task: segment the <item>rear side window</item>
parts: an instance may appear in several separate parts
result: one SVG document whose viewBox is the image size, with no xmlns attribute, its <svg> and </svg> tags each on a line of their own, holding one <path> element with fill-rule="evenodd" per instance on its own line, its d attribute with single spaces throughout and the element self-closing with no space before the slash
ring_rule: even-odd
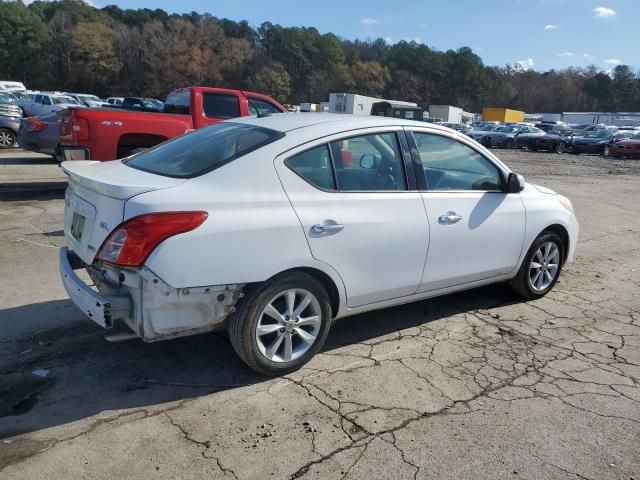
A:
<svg viewBox="0 0 640 480">
<path fill-rule="evenodd" d="M 205 93 L 203 96 L 203 108 L 205 116 L 211 118 L 221 118 L 225 119 L 239 117 L 240 115 L 240 111 L 239 100 L 237 96 L 233 95 L 209 94 Z"/>
<path fill-rule="evenodd" d="M 158 145 L 150 149 L 124 160 L 124 164 L 136 169 L 160 175 L 176 178 L 191 178 L 207 173 L 285 136 L 285 133 L 251 125 L 223 122 L 190 133 Z"/>
<path fill-rule="evenodd" d="M 306 151 L 290 158 L 286 162 L 287 166 L 305 180 L 315 186 L 327 190 L 336 190 L 335 180 L 328 146 L 326 144 Z"/>
</svg>

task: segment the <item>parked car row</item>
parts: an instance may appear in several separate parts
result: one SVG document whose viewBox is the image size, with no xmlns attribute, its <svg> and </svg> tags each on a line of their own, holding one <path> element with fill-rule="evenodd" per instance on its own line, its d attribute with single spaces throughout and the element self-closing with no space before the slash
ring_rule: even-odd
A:
<svg viewBox="0 0 640 480">
<path fill-rule="evenodd" d="M 522 122 L 515 124 L 476 124 L 475 128 L 466 132 L 467 135 L 488 148 L 520 148 L 535 151 L 546 151 L 558 153 L 589 154 L 598 154 L 606 156 L 623 156 L 636 158 L 640 157 L 640 151 L 636 152 L 634 145 L 640 138 L 640 128 L 632 127 L 617 127 L 602 125 L 571 125 L 561 122 L 551 122 L 539 123 L 534 125 Z M 619 143 L 625 148 L 612 148 Z"/>
</svg>

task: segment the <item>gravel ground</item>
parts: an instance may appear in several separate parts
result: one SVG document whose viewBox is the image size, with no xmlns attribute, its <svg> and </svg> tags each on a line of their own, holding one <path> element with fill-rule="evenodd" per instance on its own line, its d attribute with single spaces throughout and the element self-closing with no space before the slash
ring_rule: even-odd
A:
<svg viewBox="0 0 640 480">
<path fill-rule="evenodd" d="M 496 154 L 529 181 L 550 187 L 572 198 L 582 227 L 576 261 L 565 270 L 554 291 L 539 301 L 523 302 L 498 285 L 357 316 L 335 324 L 323 352 L 298 373 L 270 380 L 252 373 L 237 359 L 224 336 L 213 334 L 147 345 L 137 341 L 112 344 L 66 300 L 57 276 L 56 250 L 64 241 L 61 232 L 62 196 L 30 194 L 0 202 L 0 343 L 0 479 L 98 478 L 269 478 L 368 479 L 410 478 L 493 479 L 639 479 L 640 471 L 640 162 L 579 156 L 495 150 Z M 38 368 L 49 371 L 44 378 L 33 374 Z"/>
</svg>

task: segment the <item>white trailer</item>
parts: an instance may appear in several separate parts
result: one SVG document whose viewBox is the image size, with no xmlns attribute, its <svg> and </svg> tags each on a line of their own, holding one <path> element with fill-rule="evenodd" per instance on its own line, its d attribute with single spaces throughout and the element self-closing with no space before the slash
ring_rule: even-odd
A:
<svg viewBox="0 0 640 480">
<path fill-rule="evenodd" d="M 429 117 L 436 118 L 441 118 L 443 122 L 458 123 L 462 123 L 463 121 L 464 110 L 458 107 L 447 105 L 430 105 L 429 108 Z"/>
<path fill-rule="evenodd" d="M 384 101 L 381 98 L 369 97 L 362 95 L 347 93 L 329 93 L 329 112 L 334 113 L 340 113 L 360 115 L 370 115 L 372 105 L 377 102 Z"/>
</svg>

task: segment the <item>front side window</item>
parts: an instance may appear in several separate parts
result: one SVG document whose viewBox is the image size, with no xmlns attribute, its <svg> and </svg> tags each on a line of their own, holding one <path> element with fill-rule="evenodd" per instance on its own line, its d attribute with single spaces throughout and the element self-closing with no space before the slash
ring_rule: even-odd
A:
<svg viewBox="0 0 640 480">
<path fill-rule="evenodd" d="M 396 134 L 392 132 L 385 132 L 352 137 L 331 143 L 331 146 L 339 191 L 371 191 L 406 190 L 406 183 L 401 152 Z"/>
<path fill-rule="evenodd" d="M 336 190 L 335 180 L 328 146 L 326 144 L 306 151 L 289 158 L 286 162 L 287 166 L 305 180 L 315 186 L 325 190 Z"/>
<path fill-rule="evenodd" d="M 276 106 L 266 101 L 255 98 L 249 97 L 248 99 L 251 115 L 256 115 L 260 114 L 263 115 L 269 113 L 282 113 Z"/>
<path fill-rule="evenodd" d="M 239 100 L 237 96 L 233 95 L 211 94 L 205 93 L 203 96 L 203 110 L 206 117 L 213 118 L 219 118 L 226 119 L 238 117 L 240 116 L 240 111 Z"/>
<path fill-rule="evenodd" d="M 122 161 L 126 165 L 136 169 L 160 175 L 176 178 L 192 178 L 209 172 L 283 137 L 284 133 L 252 125 L 223 122 L 194 131 L 190 133 L 165 142 Z"/>
<path fill-rule="evenodd" d="M 456 140 L 439 135 L 417 132 L 413 133 L 427 182 L 427 189 L 432 190 L 466 190 L 501 191 L 501 179 L 498 168 L 482 155 L 470 147 Z"/>
</svg>

